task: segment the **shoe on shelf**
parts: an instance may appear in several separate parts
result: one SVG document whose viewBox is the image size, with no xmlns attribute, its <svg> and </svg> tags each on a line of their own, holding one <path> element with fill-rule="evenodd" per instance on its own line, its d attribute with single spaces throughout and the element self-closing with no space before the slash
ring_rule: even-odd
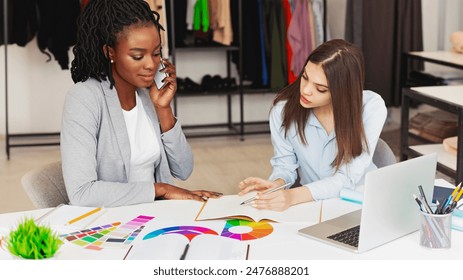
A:
<svg viewBox="0 0 463 280">
<path fill-rule="evenodd" d="M 177 90 L 180 91 L 185 91 L 185 83 L 183 78 L 176 77 L 178 78 L 176 78 L 177 84 Z"/>
<path fill-rule="evenodd" d="M 236 90 L 238 86 L 237 87 L 236 79 L 234 78 L 225 78 L 224 84 L 224 88 L 230 90 Z"/>
<path fill-rule="evenodd" d="M 217 75 L 216 75 L 212 77 L 211 84 L 211 90 L 214 91 L 222 91 L 226 89 L 225 86 L 224 80 L 221 76 Z"/>
<path fill-rule="evenodd" d="M 212 75 L 205 75 L 202 77 L 201 84 L 201 91 L 205 92 L 210 91 L 213 89 L 213 84 L 212 86 L 213 80 L 211 76 Z"/>
<path fill-rule="evenodd" d="M 200 92 L 201 90 L 201 86 L 189 78 L 187 77 L 183 79 L 177 77 L 177 87 L 179 91 L 188 92 Z"/>
</svg>

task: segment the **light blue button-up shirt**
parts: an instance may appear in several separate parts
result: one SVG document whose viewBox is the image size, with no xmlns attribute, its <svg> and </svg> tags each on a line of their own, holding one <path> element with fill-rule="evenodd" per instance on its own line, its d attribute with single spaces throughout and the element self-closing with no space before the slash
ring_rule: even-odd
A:
<svg viewBox="0 0 463 280">
<path fill-rule="evenodd" d="M 341 165 L 337 172 L 331 165 L 336 156 L 337 146 L 334 129 L 329 135 L 312 112 L 304 130 L 307 141 L 307 145 L 301 142 L 294 124 L 289 129 L 286 136 L 284 130 L 281 126 L 283 109 L 286 101 L 280 102 L 273 107 L 270 114 L 270 121 L 271 137 L 274 150 L 274 155 L 270 161 L 273 169 L 269 179 L 274 180 L 280 178 L 289 183 L 295 182 L 298 172 L 300 177 L 300 183 L 305 187 L 309 188 L 314 199 L 319 200 L 338 196 L 342 188 L 354 189 L 358 185 L 363 184 L 364 176 L 367 172 L 377 168 L 372 162 L 372 156 L 387 116 L 387 109 L 381 96 L 372 91 L 364 90 L 363 95 L 363 111 L 362 116 L 369 152 L 365 151 L 354 159 L 350 163 Z"/>
</svg>

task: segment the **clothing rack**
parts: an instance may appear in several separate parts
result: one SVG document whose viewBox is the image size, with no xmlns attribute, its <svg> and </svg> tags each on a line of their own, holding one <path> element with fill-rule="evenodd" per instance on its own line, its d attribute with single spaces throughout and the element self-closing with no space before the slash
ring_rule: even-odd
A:
<svg viewBox="0 0 463 280">
<path fill-rule="evenodd" d="M 8 87 L 8 26 L 8 0 L 3 0 L 4 24 L 4 59 L 5 63 L 4 67 L 5 75 L 4 73 L 5 79 L 5 146 L 7 158 L 9 161 L 10 157 L 10 152 L 11 148 L 20 147 L 45 146 L 60 145 L 60 141 L 40 141 L 36 142 L 32 141 L 28 141 L 23 143 L 11 143 L 11 140 L 17 138 L 17 139 L 36 138 L 45 138 L 56 137 L 60 135 L 60 132 L 44 133 L 29 133 L 11 134 L 9 130 Z M 325 42 L 327 39 L 327 1 L 323 0 L 323 38 Z M 241 108 L 241 119 L 243 119 L 243 108 Z M 241 125 L 241 131 L 244 130 L 242 122 Z"/>
<path fill-rule="evenodd" d="M 10 157 L 10 152 L 11 148 L 18 147 L 45 146 L 60 145 L 59 139 L 58 141 L 52 141 L 48 140 L 35 142 L 33 140 L 29 140 L 25 142 L 11 143 L 10 139 L 11 140 L 15 138 L 21 139 L 32 138 L 45 138 L 56 137 L 60 135 L 60 132 L 44 133 L 25 133 L 11 134 L 9 131 L 9 121 L 8 98 L 8 38 L 8 0 L 4 0 L 3 4 L 4 12 L 4 48 L 5 70 L 5 144 L 7 158 L 9 161 Z"/>
</svg>

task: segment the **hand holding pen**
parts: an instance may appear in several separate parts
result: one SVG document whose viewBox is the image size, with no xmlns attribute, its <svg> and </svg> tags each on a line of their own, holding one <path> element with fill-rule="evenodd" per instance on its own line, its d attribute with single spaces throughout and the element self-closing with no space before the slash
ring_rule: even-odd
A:
<svg viewBox="0 0 463 280">
<path fill-rule="evenodd" d="M 275 192 L 286 187 L 290 185 L 292 183 L 287 183 L 280 186 L 270 189 L 269 189 L 262 193 L 263 194 L 267 194 Z M 258 195 L 254 196 L 254 197 L 242 202 L 240 205 L 243 205 L 248 204 L 257 199 L 258 199 Z"/>
</svg>

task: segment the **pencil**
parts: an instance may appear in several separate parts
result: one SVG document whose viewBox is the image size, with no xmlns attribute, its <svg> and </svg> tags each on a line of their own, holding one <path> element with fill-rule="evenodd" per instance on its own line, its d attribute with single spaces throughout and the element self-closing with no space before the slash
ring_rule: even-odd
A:
<svg viewBox="0 0 463 280">
<path fill-rule="evenodd" d="M 184 251 L 180 257 L 180 260 L 185 260 L 189 249 L 190 244 L 188 243 L 187 243 L 184 249 Z"/>
<path fill-rule="evenodd" d="M 454 201 L 458 202 L 463 194 L 463 188 L 461 188 L 459 192 L 457 193 L 459 194 L 456 194 Z"/>
<path fill-rule="evenodd" d="M 247 247 L 245 260 L 248 260 L 249 258 L 250 244 L 247 244 Z"/>
<path fill-rule="evenodd" d="M 99 208 L 96 208 L 86 213 L 71 220 L 66 223 L 66 225 L 68 225 L 72 224 L 89 216 L 95 213 L 96 213 L 101 210 L 101 207 L 97 207 Z"/>
<path fill-rule="evenodd" d="M 284 188 L 290 185 L 292 183 L 288 183 L 284 184 L 275 188 L 266 190 L 266 191 L 261 194 L 266 194 L 274 192 Z M 247 204 L 257 199 L 258 198 L 254 197 L 249 199 L 245 201 L 244 201 L 239 205 L 242 205 Z"/>
</svg>

